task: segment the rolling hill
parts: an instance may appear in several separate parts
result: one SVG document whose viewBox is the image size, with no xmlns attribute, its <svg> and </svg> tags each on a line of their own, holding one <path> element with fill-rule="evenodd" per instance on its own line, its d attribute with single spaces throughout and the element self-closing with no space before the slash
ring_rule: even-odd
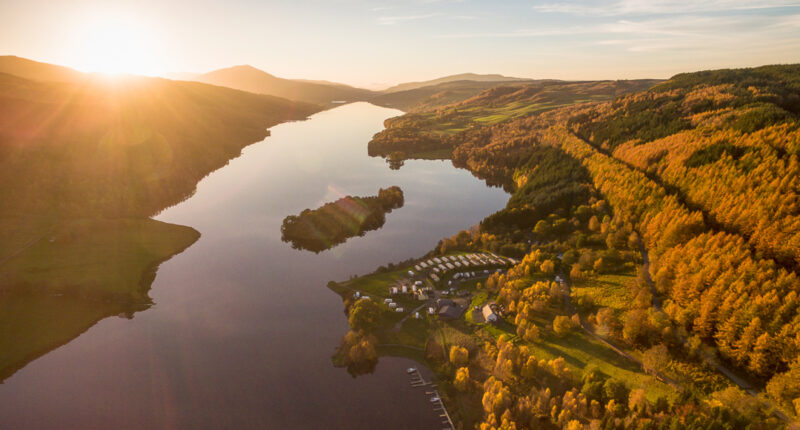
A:
<svg viewBox="0 0 800 430">
<path fill-rule="evenodd" d="M 402 153 L 407 158 L 426 157 L 429 152 L 447 153 L 456 145 L 461 132 L 476 127 L 498 123 L 514 118 L 527 116 L 570 105 L 608 100 L 625 93 L 647 89 L 660 81 L 654 80 L 632 80 L 628 81 L 594 81 L 578 82 L 556 81 L 538 81 L 530 83 L 513 83 L 507 84 L 487 83 L 490 87 L 462 100 L 466 93 L 475 92 L 481 83 L 472 83 L 469 90 L 462 88 L 456 102 L 443 106 L 436 102 L 437 95 L 429 97 L 427 102 L 417 102 L 411 113 L 385 121 L 386 128 L 374 136 L 368 147 L 371 155 L 387 156 L 391 153 Z M 423 88 L 408 92 L 423 93 Z M 402 92 L 387 95 L 389 97 L 406 93 Z M 441 85 L 456 85 L 457 83 Z"/>
<path fill-rule="evenodd" d="M 460 80 L 428 85 L 411 89 L 383 93 L 370 99 L 369 102 L 381 106 L 400 109 L 407 112 L 418 112 L 462 101 L 477 95 L 483 91 L 497 86 L 508 85 L 522 85 L 522 83 L 490 81 L 482 81 Z"/>
<path fill-rule="evenodd" d="M 352 102 L 365 100 L 373 96 L 373 92 L 365 89 L 356 88 L 341 84 L 315 81 L 285 79 L 277 77 L 251 66 L 243 65 L 218 70 L 196 76 L 193 80 L 200 82 L 242 90 L 258 94 L 266 94 L 301 101 L 329 106 L 338 101 Z"/>
<path fill-rule="evenodd" d="M 461 74 L 451 75 L 426 81 L 412 82 L 404 83 L 393 86 L 382 91 L 382 93 L 391 93 L 410 90 L 452 82 L 462 81 L 483 82 L 492 82 L 496 83 L 503 82 L 516 82 L 531 81 L 530 79 L 524 78 L 507 77 L 499 74 L 485 74 L 463 73 Z"/>
<path fill-rule="evenodd" d="M 317 106 L 198 83 L 152 78 L 131 77 L 117 80 L 87 79 L 85 83 L 38 82 L 5 74 L 0 76 L 0 193 L 0 215 L 54 214 L 67 215 L 149 216 L 191 194 L 197 181 L 239 154 L 242 147 L 265 138 L 268 127 L 284 121 L 301 119 L 318 110 Z"/>
<path fill-rule="evenodd" d="M 83 81 L 88 78 L 88 75 L 70 68 L 46 63 L 39 62 L 16 56 L 0 56 L 0 73 L 17 76 L 32 80 L 41 81 L 64 82 L 74 83 Z"/>
</svg>

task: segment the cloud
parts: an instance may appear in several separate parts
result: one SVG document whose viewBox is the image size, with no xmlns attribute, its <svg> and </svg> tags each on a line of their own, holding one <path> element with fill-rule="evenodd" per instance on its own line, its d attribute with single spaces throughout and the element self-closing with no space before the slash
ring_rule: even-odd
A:
<svg viewBox="0 0 800 430">
<path fill-rule="evenodd" d="M 774 49 L 780 46 L 788 47 L 800 45 L 800 35 L 797 30 L 800 25 L 800 14 L 787 17 L 746 16 L 711 17 L 705 16 L 683 16 L 678 19 L 672 18 L 641 20 L 622 20 L 598 26 L 598 35 L 609 37 L 592 43 L 596 45 L 618 47 L 633 52 L 671 51 L 680 52 L 700 51 L 711 52 L 716 50 L 743 51 L 750 49 Z"/>
<path fill-rule="evenodd" d="M 800 15 L 791 15 L 785 16 L 780 18 L 776 25 L 778 27 L 795 27 L 800 28 Z"/>
<path fill-rule="evenodd" d="M 592 1 L 582 1 L 547 3 L 532 6 L 535 11 L 546 13 L 556 13 L 576 15 L 595 16 L 653 15 L 664 14 L 686 14 L 714 12 L 727 12 L 737 10 L 771 9 L 793 7 L 800 7 L 800 0 L 774 0 L 770 3 L 754 4 L 752 0 L 657 0 L 653 1 L 635 0 L 619 0 L 611 3 Z"/>
<path fill-rule="evenodd" d="M 449 34 L 439 35 L 438 38 L 451 39 L 484 38 L 528 38 L 570 35 L 593 33 L 600 31 L 595 27 L 569 27 L 571 28 L 547 29 L 519 29 L 514 31 L 502 32 L 481 32 L 469 33 Z"/>
<path fill-rule="evenodd" d="M 465 21 L 478 19 L 477 17 L 469 15 L 448 15 L 440 13 L 430 13 L 428 14 L 409 15 L 401 16 L 382 16 L 378 18 L 378 23 L 382 25 L 393 25 L 404 22 L 423 20 L 434 18 L 438 18 L 450 20 Z"/>
<path fill-rule="evenodd" d="M 747 49 L 757 49 L 774 50 L 780 47 L 788 50 L 800 44 L 800 15 L 783 16 L 742 14 L 719 16 L 710 16 L 706 14 L 690 15 L 667 15 L 643 18 L 638 17 L 612 18 L 605 20 L 595 20 L 590 24 L 578 26 L 554 26 L 493 32 L 480 32 L 439 35 L 440 38 L 456 39 L 471 38 L 549 38 L 548 43 L 557 43 L 571 48 L 598 46 L 635 53 L 658 52 L 689 53 L 723 51 L 730 53 Z"/>
<path fill-rule="evenodd" d="M 403 22 L 422 20 L 433 18 L 442 15 L 438 13 L 431 13 L 429 14 L 414 15 L 398 16 L 382 16 L 378 18 L 378 23 L 382 25 L 392 25 Z"/>
</svg>

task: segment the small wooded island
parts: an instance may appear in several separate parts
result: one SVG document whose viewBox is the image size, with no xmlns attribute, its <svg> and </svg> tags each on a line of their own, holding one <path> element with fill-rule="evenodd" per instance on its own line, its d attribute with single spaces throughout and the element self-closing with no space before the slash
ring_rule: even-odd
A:
<svg viewBox="0 0 800 430">
<path fill-rule="evenodd" d="M 355 236 L 363 236 L 367 231 L 376 230 L 382 227 L 385 222 L 385 215 L 395 209 L 402 207 L 404 203 L 404 196 L 402 191 L 397 185 L 384 189 L 380 189 L 377 196 L 362 197 L 352 196 L 347 196 L 326 204 L 317 209 L 306 209 L 298 215 L 290 215 L 284 219 L 281 229 L 283 242 L 291 242 L 293 248 L 309 250 L 318 253 L 338 245 Z"/>
</svg>

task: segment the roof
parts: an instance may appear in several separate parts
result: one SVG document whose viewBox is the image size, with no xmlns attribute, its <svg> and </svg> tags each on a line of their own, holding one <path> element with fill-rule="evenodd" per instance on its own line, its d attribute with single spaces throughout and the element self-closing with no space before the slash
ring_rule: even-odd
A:
<svg viewBox="0 0 800 430">
<path fill-rule="evenodd" d="M 442 318 L 446 318 L 455 319 L 461 317 L 462 310 L 458 305 L 452 305 L 448 304 L 440 308 L 438 314 Z"/>
<path fill-rule="evenodd" d="M 453 300 L 448 299 L 444 299 L 440 298 L 441 299 L 437 299 L 436 303 L 437 307 L 441 307 L 449 305 L 454 307 L 455 303 Z"/>
<path fill-rule="evenodd" d="M 490 304 L 489 306 L 488 304 L 483 306 L 482 310 L 481 310 L 485 320 L 488 321 L 495 320 L 498 318 L 494 311 L 492 310 Z"/>
</svg>

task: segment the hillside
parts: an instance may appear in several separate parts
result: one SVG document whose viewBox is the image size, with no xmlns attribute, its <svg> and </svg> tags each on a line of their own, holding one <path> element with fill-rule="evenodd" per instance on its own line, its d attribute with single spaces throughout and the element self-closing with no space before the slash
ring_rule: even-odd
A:
<svg viewBox="0 0 800 430">
<path fill-rule="evenodd" d="M 430 86 L 434 86 L 445 83 L 461 81 L 484 82 L 491 82 L 495 83 L 504 82 L 515 82 L 530 81 L 530 79 L 522 78 L 508 77 L 497 74 L 485 74 L 464 73 L 460 74 L 452 75 L 425 81 L 404 83 L 393 86 L 382 91 L 385 94 L 403 91 L 407 91 Z"/>
<path fill-rule="evenodd" d="M 514 83 L 491 81 L 465 81 L 455 81 L 429 85 L 417 88 L 381 94 L 370 99 L 369 102 L 380 106 L 399 109 L 408 112 L 416 112 L 428 110 L 462 101 L 477 95 L 483 91 L 497 86 L 510 85 L 515 85 Z"/>
<path fill-rule="evenodd" d="M 633 80 L 629 81 L 599 81 L 579 82 L 543 81 L 522 84 L 494 85 L 468 98 L 443 106 L 433 103 L 431 107 L 415 109 L 412 113 L 385 121 L 386 129 L 377 134 L 369 144 L 370 155 L 385 156 L 393 152 L 404 152 L 408 158 L 415 158 L 429 151 L 450 151 L 457 142 L 459 133 L 481 125 L 488 125 L 561 107 L 575 104 L 608 100 L 625 93 L 646 89 L 660 81 L 653 80 Z M 451 135 L 454 140 L 445 139 Z"/>
<path fill-rule="evenodd" d="M 321 109 L 320 106 L 199 83 L 137 77 L 101 78 L 46 64 L 24 61 L 12 71 L 43 80 L 31 80 L 0 72 L 0 237 L 0 363 L 0 381 L 31 360 L 74 338 L 101 319 L 115 315 L 129 316 L 152 305 L 148 292 L 159 264 L 192 245 L 201 235 L 192 228 L 157 221 L 147 218 L 191 195 L 200 179 L 239 155 L 243 147 L 268 137 L 268 127 L 290 120 L 300 120 Z M 58 79 L 61 74 L 78 77 L 79 84 Z"/>
<path fill-rule="evenodd" d="M 133 77 L 118 81 L 91 80 L 82 85 L 35 82 L 8 75 L 0 75 L 0 196 L 0 216 L 28 216 L 32 214 L 55 214 L 67 216 L 149 216 L 180 201 L 192 193 L 197 181 L 239 154 L 242 148 L 267 136 L 267 128 L 283 121 L 301 119 L 320 108 L 315 106 L 198 83 L 170 81 L 163 79 Z"/>
<path fill-rule="evenodd" d="M 525 110 L 511 90 L 493 89 L 471 99 L 429 112 L 413 113 L 388 121 L 388 127 L 371 145 L 386 145 L 380 152 L 405 151 L 410 155 L 444 149 L 452 152 L 453 163 L 512 192 L 507 207 L 484 219 L 478 231 L 465 231 L 444 240 L 428 256 L 486 249 L 523 260 L 505 274 L 491 276 L 484 285 L 486 297 L 505 307 L 506 326 L 467 325 L 480 340 L 493 335 L 496 344 L 468 349 L 473 360 L 462 371 L 444 360 L 433 364 L 457 388 L 466 374 L 470 389 L 453 389 L 449 394 L 481 411 L 477 423 L 523 428 L 587 421 L 586 408 L 599 407 L 590 418 L 631 428 L 648 421 L 651 428 L 726 426 L 730 428 L 778 428 L 796 419 L 800 382 L 800 291 L 798 247 L 798 151 L 800 147 L 800 65 L 789 65 L 680 74 L 650 89 L 619 96 L 610 101 L 578 104 L 542 111 L 533 109 L 495 121 L 482 121 L 486 112 Z M 616 346 L 618 358 L 682 391 L 671 399 L 651 398 L 652 388 L 623 373 L 601 354 L 586 359 L 558 354 L 564 335 L 574 344 L 594 337 Z M 551 282 L 554 272 L 568 280 L 560 286 Z M 481 116 L 460 113 L 482 108 Z"/>
<path fill-rule="evenodd" d="M 88 76 L 85 74 L 66 67 L 45 63 L 35 61 L 15 56 L 0 56 L 0 73 L 12 75 L 32 80 L 57 82 L 76 83 L 84 81 Z"/>
<path fill-rule="evenodd" d="M 372 96 L 373 92 L 341 84 L 318 82 L 320 81 L 293 80 L 276 77 L 254 67 L 245 65 L 222 69 L 196 76 L 193 80 L 200 82 L 242 90 L 258 94 L 265 94 L 300 101 L 314 103 L 328 106 L 337 101 L 344 101 L 348 102 L 365 100 Z"/>
</svg>

